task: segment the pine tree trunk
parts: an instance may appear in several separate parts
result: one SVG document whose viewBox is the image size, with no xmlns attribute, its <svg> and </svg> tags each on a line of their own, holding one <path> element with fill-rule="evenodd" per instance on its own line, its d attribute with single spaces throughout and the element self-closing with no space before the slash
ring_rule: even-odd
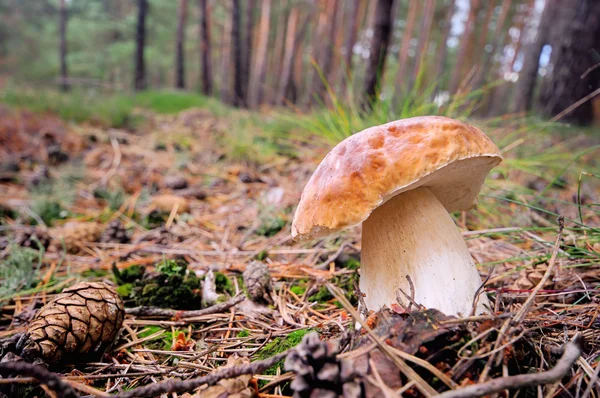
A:
<svg viewBox="0 0 600 398">
<path fill-rule="evenodd" d="M 67 42 L 66 38 L 67 22 L 68 14 L 65 2 L 65 0 L 60 0 L 59 17 L 59 49 L 60 71 L 60 87 L 62 91 L 67 91 L 71 88 L 68 80 L 67 53 Z"/>
<path fill-rule="evenodd" d="M 210 15 L 210 11 L 208 5 L 208 0 L 199 0 L 200 18 L 200 27 L 199 31 L 200 35 L 200 64 L 202 69 L 201 72 L 201 85 L 203 94 L 208 96 L 212 95 L 213 89 L 211 46 Z"/>
<path fill-rule="evenodd" d="M 549 116 L 556 116 L 585 97 L 600 89 L 600 69 L 596 67 L 598 62 L 595 58 L 600 51 L 600 1 L 594 0 L 577 0 L 574 10 L 575 15 L 571 22 L 562 33 L 562 39 L 555 49 L 556 53 L 556 62 L 553 67 L 552 77 L 549 88 L 551 94 L 545 104 L 544 111 Z M 592 124 L 593 116 L 592 102 L 587 100 L 564 115 L 563 119 L 580 125 Z"/>
<path fill-rule="evenodd" d="M 534 37 L 526 47 L 524 53 L 523 65 L 520 72 L 517 87 L 515 103 L 517 112 L 527 112 L 532 109 L 535 86 L 537 81 L 540 56 L 544 45 L 548 43 L 549 34 L 555 15 L 556 0 L 546 0 L 546 4 Z"/>
<path fill-rule="evenodd" d="M 232 103 L 231 98 L 231 82 L 232 74 L 231 61 L 232 45 L 231 41 L 232 37 L 232 18 L 225 18 L 224 21 L 221 44 L 220 48 L 221 52 L 220 69 L 221 78 L 220 87 L 220 98 L 222 102 L 230 104 Z M 223 1 L 222 5 L 227 5 L 227 3 Z M 226 7 L 227 13 L 230 10 Z"/>
<path fill-rule="evenodd" d="M 184 55 L 185 33 L 185 28 L 187 16 L 188 0 L 179 0 L 178 7 L 177 29 L 176 34 L 176 54 L 175 58 L 176 82 L 176 87 L 180 89 L 185 89 L 185 64 Z"/>
<path fill-rule="evenodd" d="M 345 73 L 341 81 L 340 88 L 340 93 L 344 94 L 348 85 L 349 85 L 352 80 L 353 58 L 353 50 L 356 43 L 360 19 L 360 7 L 364 7 L 365 1 L 357 0 L 347 0 L 348 6 L 348 10 L 346 24 L 346 28 L 344 48 L 344 65 L 342 65 L 342 69 Z"/>
<path fill-rule="evenodd" d="M 393 18 L 392 12 L 393 0 L 377 0 L 373 30 L 373 37 L 370 48 L 370 55 L 367 66 L 364 85 L 364 92 L 362 100 L 362 108 L 365 110 L 370 110 L 377 97 L 379 90 L 379 84 L 383 77 L 384 71 Z"/>
<path fill-rule="evenodd" d="M 321 37 L 320 40 L 324 41 L 321 47 L 319 68 L 321 72 L 314 75 L 313 86 L 315 89 L 313 100 L 316 103 L 325 103 L 327 96 L 327 85 L 332 85 L 332 75 L 331 77 L 332 68 L 333 52 L 337 50 L 334 47 L 335 33 L 337 28 L 336 25 L 337 20 L 336 17 L 339 0 L 327 0 L 326 5 L 326 26 L 328 27 L 326 35 Z"/>
<path fill-rule="evenodd" d="M 415 60 L 412 77 L 409 81 L 408 91 L 411 91 L 413 85 L 417 80 L 421 71 L 421 67 L 424 63 L 428 51 L 430 34 L 435 12 L 435 0 L 425 0 L 423 14 L 418 45 Z"/>
<path fill-rule="evenodd" d="M 138 91 L 147 89 L 145 63 L 145 57 L 144 53 L 145 47 L 146 25 L 146 18 L 148 6 L 147 0 L 138 0 L 138 10 L 136 32 L 135 70 L 134 88 Z"/>
<path fill-rule="evenodd" d="M 327 20 L 326 5 L 327 7 L 327 0 L 317 0 L 317 5 L 318 9 L 317 16 L 317 24 L 315 33 L 312 39 L 311 48 L 312 46 L 311 60 L 306 79 L 308 86 L 302 102 L 305 107 L 307 107 L 314 103 L 314 97 L 317 92 L 317 86 L 319 83 L 321 78 L 315 66 L 316 65 L 321 69 L 321 60 L 325 45 L 323 43 L 325 35 Z"/>
<path fill-rule="evenodd" d="M 253 67 L 251 70 L 251 78 L 249 84 L 249 108 L 256 108 L 261 101 L 263 86 L 266 74 L 268 39 L 269 39 L 270 19 L 271 0 L 262 0 L 261 15 L 259 25 L 259 30 L 258 43 Z"/>
<path fill-rule="evenodd" d="M 499 16 L 495 22 L 494 37 L 491 43 L 491 47 L 490 51 L 485 53 L 485 57 L 478 83 L 476 85 L 477 88 L 481 87 L 486 84 L 488 75 L 492 65 L 492 61 L 496 51 L 501 46 L 503 39 L 502 31 L 510 9 L 512 1 L 510 0 L 504 0 L 501 2 L 502 6 Z"/>
<path fill-rule="evenodd" d="M 459 88 L 461 81 L 472 67 L 469 55 L 472 54 L 473 44 L 475 37 L 475 32 L 477 17 L 481 4 L 480 0 L 471 0 L 469 14 L 460 43 L 457 57 L 457 61 L 454 67 L 450 84 L 450 93 L 455 94 Z"/>
<path fill-rule="evenodd" d="M 244 47 L 244 55 L 243 82 L 244 96 L 246 99 L 246 105 L 248 105 L 248 99 L 250 83 L 250 78 L 252 62 L 252 54 L 254 33 L 254 22 L 255 0 L 247 0 L 246 2 L 247 6 L 245 35 L 246 43 Z"/>
<path fill-rule="evenodd" d="M 287 22 L 287 28 L 285 42 L 285 46 L 282 69 L 276 95 L 275 102 L 278 105 L 283 104 L 288 86 L 290 82 L 290 80 L 292 65 L 293 55 L 295 51 L 295 41 L 296 29 L 298 21 L 299 12 L 297 8 L 295 7 L 291 9 Z"/>
<path fill-rule="evenodd" d="M 412 38 L 414 28 L 418 14 L 419 14 L 422 3 L 418 1 L 410 1 L 405 28 L 402 35 L 402 39 L 399 52 L 398 67 L 395 83 L 397 89 L 393 101 L 396 106 L 404 92 L 407 92 L 408 82 L 409 79 L 407 75 L 408 65 L 408 53 L 410 46 L 410 42 Z"/>
<path fill-rule="evenodd" d="M 242 46 L 241 27 L 241 11 L 240 0 L 232 0 L 232 48 L 233 52 L 232 55 L 234 62 L 234 96 L 233 105 L 240 107 L 244 107 L 246 104 L 244 85 L 244 63 Z"/>
<path fill-rule="evenodd" d="M 450 0 L 449 4 L 446 5 L 446 13 L 444 17 L 439 47 L 435 63 L 436 65 L 436 72 L 435 79 L 438 92 L 444 90 L 444 85 L 441 83 L 445 70 L 448 52 L 448 47 L 447 43 L 452 25 L 451 19 L 455 12 L 455 0 Z"/>
</svg>

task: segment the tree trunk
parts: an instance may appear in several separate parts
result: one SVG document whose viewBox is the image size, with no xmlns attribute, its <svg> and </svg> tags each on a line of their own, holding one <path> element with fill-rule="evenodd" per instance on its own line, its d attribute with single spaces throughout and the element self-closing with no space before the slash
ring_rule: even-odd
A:
<svg viewBox="0 0 600 398">
<path fill-rule="evenodd" d="M 285 97 L 287 88 L 289 84 L 290 80 L 292 65 L 293 55 L 295 51 L 295 37 L 299 14 L 298 9 L 296 7 L 292 8 L 288 17 L 287 25 L 287 29 L 285 41 L 285 50 L 283 60 L 283 64 L 277 91 L 275 102 L 278 105 L 283 104 Z"/>
<path fill-rule="evenodd" d="M 358 0 L 348 0 L 348 11 L 346 23 L 346 28 L 344 48 L 344 64 L 341 69 L 345 72 L 341 81 L 340 88 L 340 92 L 343 96 L 347 87 L 352 80 L 353 56 L 353 51 L 357 38 L 358 30 L 360 22 L 360 7 L 366 2 Z"/>
<path fill-rule="evenodd" d="M 60 39 L 59 48 L 60 70 L 60 87 L 62 91 L 68 91 L 70 87 L 68 79 L 67 56 L 67 42 L 66 38 L 67 22 L 68 14 L 65 2 L 65 0 L 60 0 L 59 19 L 59 31 Z"/>
<path fill-rule="evenodd" d="M 244 97 L 246 100 L 246 105 L 248 105 L 248 97 L 250 82 L 250 78 L 252 62 L 253 35 L 254 27 L 254 20 L 255 0 L 247 0 L 247 14 L 246 22 L 245 35 L 246 43 L 244 47 L 244 56 L 243 81 Z"/>
<path fill-rule="evenodd" d="M 246 105 L 246 102 L 244 86 L 244 63 L 242 49 L 242 42 L 240 26 L 241 18 L 240 0 L 232 0 L 232 48 L 233 52 L 232 54 L 234 62 L 234 99 L 233 103 L 235 106 L 242 107 Z"/>
<path fill-rule="evenodd" d="M 137 91 L 146 89 L 147 87 L 146 79 L 145 60 L 144 52 L 145 48 L 146 22 L 146 18 L 148 6 L 147 0 L 138 0 L 138 11 L 136 33 L 135 69 L 135 76 L 134 87 Z"/>
<path fill-rule="evenodd" d="M 200 18 L 200 27 L 199 31 L 200 35 L 200 62 L 202 70 L 201 71 L 201 85 L 203 94 L 208 96 L 212 95 L 213 89 L 211 46 L 210 15 L 210 11 L 208 5 L 208 0 L 199 0 Z"/>
<path fill-rule="evenodd" d="M 318 10 L 317 15 L 317 23 L 316 30 L 311 42 L 312 51 L 310 56 L 311 60 L 307 75 L 307 81 L 308 87 L 305 93 L 305 96 L 302 102 L 305 107 L 306 107 L 313 103 L 313 99 L 317 90 L 317 86 L 319 83 L 321 78 L 316 70 L 315 65 L 321 65 L 320 61 L 325 47 L 323 41 L 325 36 L 325 32 L 327 21 L 327 15 L 326 8 L 327 4 L 326 0 L 316 0 Z"/>
<path fill-rule="evenodd" d="M 178 7 L 178 14 L 176 36 L 176 54 L 175 58 L 176 82 L 176 87 L 180 89 L 185 89 L 185 67 L 184 54 L 185 32 L 185 28 L 187 16 L 188 0 L 179 0 Z"/>
<path fill-rule="evenodd" d="M 336 51 L 334 44 L 337 20 L 336 15 L 339 2 L 338 0 L 327 0 L 326 15 L 326 25 L 328 25 L 328 29 L 326 35 L 318 38 L 326 43 L 321 44 L 319 71 L 321 73 L 314 74 L 313 86 L 315 89 L 313 100 L 317 103 L 325 103 L 327 95 L 327 85 L 332 85 L 332 80 L 331 76 L 332 68 L 333 52 Z M 325 37 L 329 39 L 324 39 Z"/>
<path fill-rule="evenodd" d="M 595 58 L 600 51 L 600 0 L 577 0 L 574 11 L 575 15 L 571 22 L 562 33 L 562 38 L 556 49 L 556 59 L 549 88 L 550 92 L 549 101 L 545 103 L 544 111 L 549 116 L 556 116 L 578 101 L 598 90 L 600 86 L 600 69 L 596 67 L 599 62 Z M 587 100 L 564 115 L 564 119 L 580 125 L 589 125 L 593 119 L 592 101 Z"/>
<path fill-rule="evenodd" d="M 425 2 L 419 40 L 415 60 L 412 77 L 409 81 L 408 91 L 411 92 L 413 84 L 418 81 L 417 80 L 421 71 L 421 67 L 424 63 L 428 51 L 430 34 L 435 12 L 435 0 L 425 0 Z"/>
<path fill-rule="evenodd" d="M 251 79 L 249 85 L 249 107 L 256 108 L 260 102 L 262 97 L 262 87 L 266 76 L 267 54 L 267 50 L 269 34 L 271 0 L 262 0 L 261 15 L 259 25 L 259 33 L 257 49 L 253 67 L 251 71 Z"/>
<path fill-rule="evenodd" d="M 468 73 L 472 66 L 468 60 L 468 56 L 472 53 L 473 43 L 475 36 L 475 32 L 477 17 L 481 4 L 480 0 L 471 0 L 469 14 L 460 43 L 457 57 L 457 61 L 454 67 L 450 84 L 450 91 L 453 95 L 456 93 L 466 72 Z"/>
<path fill-rule="evenodd" d="M 446 5 L 446 13 L 443 22 L 439 47 L 435 63 L 436 65 L 436 71 L 435 80 L 437 87 L 437 91 L 444 90 L 444 85 L 440 83 L 444 75 L 448 51 L 448 47 L 447 43 L 452 25 L 451 19 L 455 12 L 455 0 L 450 0 L 449 4 Z"/>
<path fill-rule="evenodd" d="M 532 109 L 534 89 L 537 81 L 540 56 L 544 45 L 547 44 L 551 26 L 555 17 L 554 11 L 556 6 L 556 0 L 546 0 L 546 4 L 534 37 L 525 49 L 523 65 L 519 75 L 515 100 L 517 112 L 527 112 Z"/>
<path fill-rule="evenodd" d="M 232 103 L 231 98 L 231 79 L 232 75 L 231 60 L 232 45 L 231 41 L 232 35 L 232 18 L 225 18 L 224 21 L 221 45 L 221 61 L 220 72 L 222 77 L 220 87 L 220 97 L 221 101 L 228 104 Z M 226 7 L 226 12 L 229 12 L 228 7 Z M 222 5 L 228 5 L 224 1 Z"/>
<path fill-rule="evenodd" d="M 491 68 L 493 58 L 497 49 L 502 45 L 503 39 L 502 33 L 507 16 L 511 6 L 511 0 L 504 0 L 502 3 L 502 7 L 499 15 L 495 23 L 494 38 L 492 41 L 490 51 L 485 53 L 485 60 L 479 77 L 479 81 L 476 86 L 478 88 L 486 84 L 488 74 Z"/>
<path fill-rule="evenodd" d="M 397 89 L 394 98 L 394 104 L 397 105 L 402 93 L 407 91 L 408 83 L 404 83 L 409 80 L 407 75 L 408 63 L 408 54 L 416 19 L 422 4 L 420 1 L 410 1 L 405 28 L 403 32 L 401 44 L 399 52 L 398 67 L 395 83 Z"/>
<path fill-rule="evenodd" d="M 265 90 L 263 102 L 271 104 L 275 103 L 276 92 L 279 79 L 278 79 L 281 74 L 281 66 L 283 57 L 285 41 L 286 21 L 289 13 L 284 5 L 287 5 L 287 1 L 279 5 L 278 12 L 274 13 L 278 15 L 274 29 L 275 31 L 275 39 L 269 59 L 267 83 L 265 85 L 266 92 Z"/>
<path fill-rule="evenodd" d="M 364 95 L 362 101 L 362 108 L 369 111 L 377 98 L 378 89 L 383 76 L 393 18 L 392 12 L 393 0 L 377 0 L 373 30 L 373 37 L 370 48 L 371 49 L 370 56 L 368 60 L 364 86 Z"/>
</svg>

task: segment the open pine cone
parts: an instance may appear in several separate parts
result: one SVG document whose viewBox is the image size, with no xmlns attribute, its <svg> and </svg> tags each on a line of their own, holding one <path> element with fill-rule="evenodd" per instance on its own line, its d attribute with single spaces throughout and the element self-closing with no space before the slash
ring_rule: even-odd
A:
<svg viewBox="0 0 600 398">
<path fill-rule="evenodd" d="M 108 224 L 105 229 L 102 233 L 100 237 L 100 242 L 105 243 L 120 243 L 122 244 L 130 242 L 130 238 L 123 224 L 119 219 L 115 219 Z"/>
<path fill-rule="evenodd" d="M 47 232 L 40 228 L 36 228 L 34 229 L 21 231 L 17 234 L 15 239 L 16 243 L 23 247 L 31 248 L 36 249 L 40 249 L 40 244 L 45 250 L 49 246 L 51 241 L 50 237 Z"/>
<path fill-rule="evenodd" d="M 57 363 L 64 359 L 73 359 L 103 352 L 114 340 L 122 325 L 124 317 L 124 304 L 114 288 L 104 283 L 82 282 L 72 287 L 66 289 L 41 309 L 29 325 L 27 332 L 26 341 L 22 350 L 22 357 L 28 360 L 41 358 L 50 363 Z"/>
<path fill-rule="evenodd" d="M 82 244 L 85 242 L 96 242 L 101 236 L 103 229 L 100 224 L 93 222 L 68 222 L 61 228 L 55 231 L 53 235 L 57 249 L 61 250 L 63 242 L 65 247 L 68 252 L 77 252 Z"/>
</svg>

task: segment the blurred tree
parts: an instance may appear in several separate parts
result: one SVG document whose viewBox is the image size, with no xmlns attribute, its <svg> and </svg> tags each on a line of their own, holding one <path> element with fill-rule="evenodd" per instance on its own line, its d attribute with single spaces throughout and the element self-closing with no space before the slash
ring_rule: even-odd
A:
<svg viewBox="0 0 600 398">
<path fill-rule="evenodd" d="M 256 108 L 260 102 L 262 97 L 262 88 L 266 73 L 267 52 L 270 26 L 270 18 L 271 0 L 262 0 L 261 13 L 259 24 L 258 41 L 256 53 L 254 60 L 254 64 L 251 70 L 251 75 L 249 87 L 249 107 Z"/>
<path fill-rule="evenodd" d="M 440 91 L 444 89 L 444 86 L 441 81 L 445 70 L 446 70 L 446 64 L 448 52 L 448 47 L 447 43 L 449 38 L 450 31 L 452 24 L 452 17 L 455 12 L 455 0 L 449 0 L 446 5 L 445 3 L 446 11 L 445 15 L 442 21 L 441 30 L 441 36 L 438 48 L 437 56 L 435 62 L 436 73 L 435 76 L 435 83 L 437 86 L 437 90 Z"/>
<path fill-rule="evenodd" d="M 246 3 L 247 7 L 245 36 L 246 42 L 244 47 L 243 78 L 243 84 L 244 96 L 246 99 L 246 106 L 248 101 L 248 95 L 252 61 L 252 53 L 254 34 L 254 22 L 255 0 L 247 0 Z"/>
<path fill-rule="evenodd" d="M 481 4 L 481 0 L 471 0 L 470 3 L 469 13 L 467 21 L 464 27 L 464 31 L 461 38 L 457 57 L 457 61 L 454 67 L 450 83 L 450 91 L 453 95 L 457 92 L 462 81 L 471 70 L 473 66 L 471 62 L 470 62 L 473 51 L 476 27 L 476 23 Z"/>
<path fill-rule="evenodd" d="M 138 10 L 136 34 L 135 68 L 135 77 L 134 86 L 135 90 L 145 90 L 147 86 L 146 80 L 145 59 L 144 52 L 145 48 L 146 24 L 146 18 L 148 6 L 147 0 L 138 0 Z"/>
<path fill-rule="evenodd" d="M 425 64 L 425 60 L 429 47 L 429 40 L 431 32 L 431 29 L 435 12 L 435 0 L 425 0 L 419 38 L 413 71 L 412 78 L 408 80 L 408 86 L 407 91 L 411 91 L 414 84 L 417 80 L 421 71 L 422 66 Z"/>
<path fill-rule="evenodd" d="M 325 10 L 321 17 L 320 21 L 323 25 L 323 30 L 327 30 L 325 34 L 318 37 L 319 43 L 319 47 L 318 56 L 315 60 L 318 65 L 317 73 L 313 75 L 313 93 L 312 102 L 318 104 L 324 104 L 326 101 L 327 84 L 333 81 L 332 76 L 332 68 L 333 54 L 336 50 L 334 47 L 335 34 L 337 29 L 336 18 L 339 0 L 327 0 Z"/>
<path fill-rule="evenodd" d="M 346 28 L 344 47 L 344 64 L 342 68 L 345 73 L 341 81 L 340 92 L 344 96 L 346 86 L 352 81 L 353 57 L 353 51 L 357 38 L 361 14 L 361 9 L 363 14 L 366 6 L 366 0 L 346 0 L 347 9 Z"/>
<path fill-rule="evenodd" d="M 199 0 L 200 18 L 200 27 L 199 31 L 200 37 L 200 54 L 201 76 L 201 85 L 203 93 L 208 96 L 212 95 L 213 89 L 213 85 L 211 47 L 210 12 L 208 4 L 208 0 Z"/>
<path fill-rule="evenodd" d="M 278 105 L 282 105 L 284 102 L 286 91 L 290 82 L 290 79 L 292 67 L 293 55 L 295 52 L 295 43 L 296 28 L 298 23 L 299 11 L 297 7 L 293 7 L 289 14 L 287 24 L 287 29 L 285 41 L 285 50 L 283 60 L 282 73 L 281 73 L 276 95 L 275 102 Z"/>
<path fill-rule="evenodd" d="M 185 68 L 184 55 L 185 33 L 187 14 L 188 0 L 179 0 L 178 7 L 176 38 L 176 56 L 175 54 L 176 87 L 180 89 L 185 89 Z"/>
<path fill-rule="evenodd" d="M 241 11 L 240 0 L 232 0 L 232 45 L 234 65 L 234 94 L 233 105 L 242 107 L 246 106 L 246 102 L 244 84 L 244 63 L 242 46 L 241 27 Z"/>
<path fill-rule="evenodd" d="M 67 58 L 67 41 L 66 37 L 68 14 L 67 8 L 64 0 L 60 0 L 59 7 L 59 33 L 60 37 L 59 42 L 60 74 L 60 86 L 62 91 L 68 91 L 70 88 L 68 77 Z"/>
<path fill-rule="evenodd" d="M 555 17 L 556 3 L 557 0 L 547 0 L 538 26 L 535 33 L 525 48 L 524 53 L 523 65 L 519 73 L 519 79 L 516 89 L 515 110 L 518 112 L 526 112 L 532 109 L 534 91 L 537 80 L 540 56 L 544 45 L 548 43 L 550 30 Z"/>
<path fill-rule="evenodd" d="M 590 99 L 600 91 L 600 68 L 597 67 L 600 60 L 600 0 L 576 0 L 573 17 L 569 23 L 560 24 L 561 30 L 561 40 L 553 46 L 554 60 L 553 69 L 548 85 L 548 91 L 543 111 L 549 116 L 555 116 L 561 114 L 569 109 L 564 115 L 564 119 L 577 124 L 583 125 L 590 124 L 593 118 L 592 105 Z"/>
<path fill-rule="evenodd" d="M 395 89 L 394 103 L 397 105 L 401 99 L 402 95 L 402 91 L 405 91 L 407 78 L 408 60 L 408 56 L 410 45 L 417 16 L 419 14 L 422 3 L 418 1 L 410 1 L 405 28 L 402 34 L 402 39 L 399 52 L 398 68 L 395 82 L 396 90 Z"/>
<path fill-rule="evenodd" d="M 222 2 L 221 4 L 225 10 L 226 15 L 223 23 L 222 38 L 220 47 L 221 53 L 221 64 L 219 69 L 221 73 L 220 90 L 220 100 L 225 103 L 231 103 L 230 99 L 231 97 L 231 82 L 232 72 L 231 68 L 232 38 L 233 34 L 232 21 L 232 13 L 228 6 L 230 2 Z"/>
<path fill-rule="evenodd" d="M 380 88 L 379 85 L 383 76 L 393 18 L 392 9 L 394 0 L 377 0 L 374 20 L 372 42 L 371 40 L 370 52 L 364 82 L 364 90 L 361 104 L 363 109 L 370 110 Z"/>
</svg>

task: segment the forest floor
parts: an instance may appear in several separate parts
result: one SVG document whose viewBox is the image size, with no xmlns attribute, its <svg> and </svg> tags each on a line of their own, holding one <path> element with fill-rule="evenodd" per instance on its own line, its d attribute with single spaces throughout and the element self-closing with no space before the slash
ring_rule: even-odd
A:
<svg viewBox="0 0 600 398">
<path fill-rule="evenodd" d="M 159 114 L 137 108 L 142 121 L 132 128 L 109 128 L 90 123 L 68 123 L 53 115 L 1 108 L 0 115 L 0 340 L 25 331 L 38 309 L 66 287 L 81 281 L 104 281 L 117 286 L 128 311 L 119 339 L 99 358 L 78 358 L 53 369 L 83 395 L 126 393 L 137 386 L 157 386 L 165 379 L 191 379 L 213 373 L 224 366 L 264 360 L 297 345 L 308 332 L 316 332 L 322 340 L 332 342 L 326 358 L 305 351 L 302 364 L 289 362 L 295 371 L 322 368 L 325 360 L 342 370 L 334 375 L 306 371 L 305 381 L 337 393 L 361 385 L 370 397 L 377 394 L 418 396 L 459 388 L 511 375 L 540 373 L 553 367 L 562 353 L 561 346 L 580 333 L 586 341 L 574 365 L 545 387 L 546 395 L 581 396 L 598 380 L 600 345 L 600 138 L 588 132 L 510 118 L 479 122 L 502 150 L 506 161 L 489 175 L 477 209 L 455 216 L 497 309 L 494 316 L 457 319 L 430 312 L 423 319 L 400 306 L 372 317 L 356 332 L 356 284 L 360 262 L 360 227 L 315 242 L 297 243 L 290 239 L 290 223 L 303 186 L 332 143 L 297 129 L 287 135 L 263 136 L 254 125 L 196 107 L 174 114 Z M 282 360 L 250 377 L 238 377 L 210 389 L 206 383 L 190 393 L 195 396 L 251 396 L 258 390 L 264 397 L 292 395 L 290 383 L 295 374 L 284 367 Z M 244 270 L 266 263 L 268 282 L 244 274 Z M 20 395 L 35 395 L 34 379 L 24 378 L 17 386 Z M 179 312 L 135 310 L 141 305 L 174 308 Z M 343 361 L 361 363 L 350 376 L 344 374 Z M 522 391 L 541 394 L 531 378 Z M 271 286 L 253 300 L 244 297 L 265 286 Z M 0 391 L 9 391 L 6 382 L 0 379 Z M 382 339 L 395 350 L 378 347 Z M 564 217 L 564 229 L 559 228 L 558 216 Z M 379 337 L 368 337 L 372 326 Z M 600 396 L 597 384 L 590 394 Z"/>
</svg>

